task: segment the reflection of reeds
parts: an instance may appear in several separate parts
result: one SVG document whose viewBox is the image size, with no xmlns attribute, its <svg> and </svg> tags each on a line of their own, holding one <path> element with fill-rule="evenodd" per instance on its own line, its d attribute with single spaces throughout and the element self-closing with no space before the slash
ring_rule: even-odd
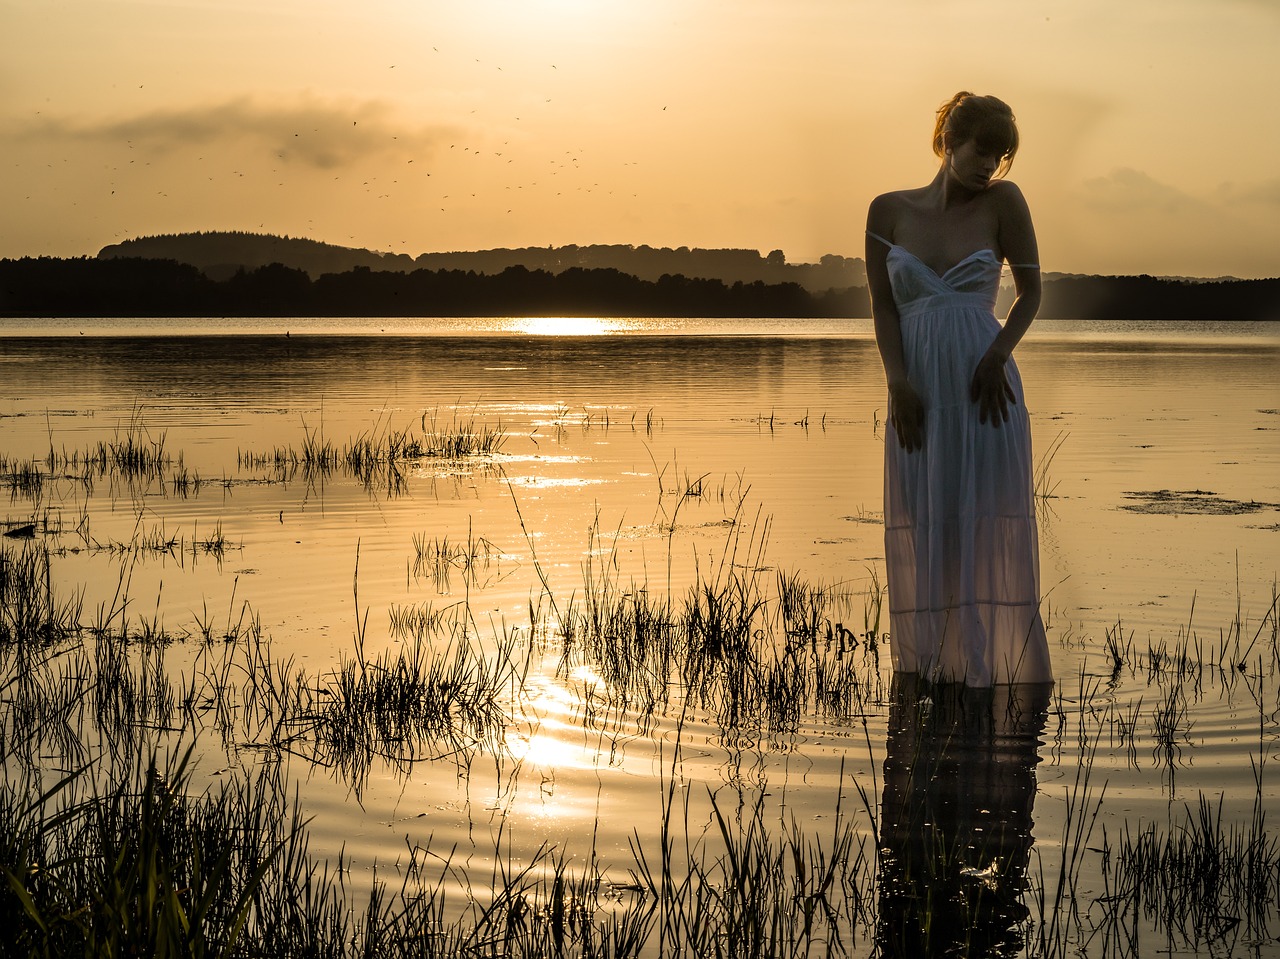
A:
<svg viewBox="0 0 1280 959">
<path fill-rule="evenodd" d="M 867 627 L 861 637 L 845 626 L 850 596 L 829 586 L 814 585 L 795 574 L 777 574 L 775 592 L 768 592 L 762 553 L 768 524 L 745 540 L 739 534 L 746 524 L 734 522 L 723 557 L 680 598 L 660 596 L 645 584 L 620 585 L 613 555 L 600 562 L 589 549 L 583 595 L 559 616 L 563 640 L 561 673 L 576 665 L 589 665 L 605 686 L 591 689 L 591 712 L 631 710 L 645 718 L 669 706 L 673 694 L 713 714 L 727 737 L 783 734 L 794 730 L 803 716 L 815 714 L 840 719 L 856 715 L 879 690 L 877 641 L 879 589 L 874 583 L 868 594 Z"/>
<path fill-rule="evenodd" d="M 1221 796 L 1216 803 L 1203 794 L 1175 820 L 1173 815 L 1165 828 L 1153 822 L 1131 834 L 1126 828 L 1114 853 L 1116 864 L 1111 895 L 1106 899 L 1105 926 L 1118 930 L 1117 939 L 1127 932 L 1136 955 L 1138 922 L 1154 919 L 1173 941 L 1194 948 L 1205 943 L 1211 953 L 1236 941 L 1260 943 L 1272 939 L 1268 912 L 1280 897 L 1280 840 L 1267 832 L 1262 784 L 1263 760 L 1253 766 L 1257 784 L 1251 816 L 1245 825 L 1225 822 Z"/>
<path fill-rule="evenodd" d="M 367 660 L 361 651 L 355 658 L 346 659 L 317 685 L 299 696 L 297 715 L 289 725 L 313 744 L 315 761 L 343 769 L 354 785 L 359 785 L 375 757 L 410 768 L 414 762 L 454 757 L 465 763 L 478 748 L 493 752 L 507 720 L 506 700 L 518 687 L 529 665 L 516 656 L 514 635 L 501 640 L 493 656 L 485 656 L 462 634 L 444 652 L 435 652 L 419 638 Z"/>
<path fill-rule="evenodd" d="M 1182 746 L 1187 740 L 1191 726 L 1188 716 L 1187 700 L 1182 684 L 1178 682 L 1166 682 L 1161 685 L 1160 697 L 1152 712 L 1154 740 L 1152 752 L 1166 779 L 1170 793 L 1173 794 L 1177 769 L 1181 764 Z"/>
<path fill-rule="evenodd" d="M 639 887 L 648 894 L 658 955 L 760 957 L 846 954 L 874 920 L 875 854 L 868 837 L 843 810 L 843 771 L 828 837 L 808 833 L 794 818 L 775 823 L 766 808 L 764 793 L 710 793 L 711 819 L 708 831 L 699 836 L 691 821 L 689 793 L 662 782 L 662 828 L 657 850 L 647 850 L 637 831 L 631 845 Z"/>
<path fill-rule="evenodd" d="M 400 640 L 409 639 L 423 640 L 433 635 L 452 635 L 454 630 L 465 627 L 465 620 L 459 617 L 466 614 L 462 606 L 458 604 L 436 609 L 429 602 L 413 605 L 394 605 L 389 608 L 390 630 L 392 637 Z"/>
<path fill-rule="evenodd" d="M 466 541 L 451 541 L 448 536 L 428 539 L 425 533 L 411 535 L 414 548 L 413 576 L 417 578 L 430 577 L 438 592 L 448 593 L 452 576 L 455 572 L 460 573 L 469 588 L 478 585 L 481 574 L 489 569 L 501 552 L 485 537 L 474 536 L 469 528 Z"/>
<path fill-rule="evenodd" d="M 1092 785 L 1092 774 L 1101 726 L 1091 734 L 1086 725 L 1086 713 L 1079 713 L 1077 732 L 1081 755 L 1071 785 L 1064 790 L 1065 806 L 1056 868 L 1044 873 L 1044 858 L 1038 849 L 1034 851 L 1040 860 L 1040 874 L 1032 880 L 1027 896 L 1034 904 L 1036 918 L 1027 937 L 1033 948 L 1033 954 L 1048 957 L 1066 956 L 1069 952 L 1068 945 L 1081 929 L 1080 900 L 1078 887 L 1092 836 L 1106 791 L 1106 785 L 1096 792 Z M 1082 699 L 1092 696 L 1082 673 L 1080 681 Z"/>
<path fill-rule="evenodd" d="M 565 665 L 588 665 L 596 686 L 581 690 L 583 721 L 611 735 L 632 719 L 643 735 L 666 726 L 675 709 L 710 723 L 735 749 L 796 730 L 809 718 L 862 723 L 884 705 L 878 656 L 884 588 L 873 568 L 865 588 L 808 580 L 799 572 L 775 573 L 764 560 L 767 523 L 744 521 L 738 503 L 720 559 L 699 564 L 691 586 L 679 592 L 621 580 L 614 556 L 591 549 L 581 594 L 559 609 L 530 601 L 529 623 L 481 643 L 466 602 L 438 610 L 425 603 L 390 609 L 390 633 L 402 642 L 366 656 L 378 641 L 357 603 L 359 651 L 317 675 L 276 654 L 255 613 L 236 596 L 182 629 L 137 614 L 128 589 L 131 565 L 148 553 L 221 552 L 229 546 L 221 525 L 185 538 L 139 518 L 132 540 L 101 552 L 121 568 L 118 592 L 83 629 L 79 593 L 57 594 L 55 522 L 43 519 L 42 536 L 5 542 L 0 558 L 0 808 L 0 919 L 19 952 L 85 954 L 84 929 L 133 919 L 122 948 L 152 955 L 177 932 L 251 954 L 351 954 L 356 946 L 386 955 L 796 954 L 871 948 L 878 855 L 866 829 L 833 798 L 834 822 L 819 836 L 765 807 L 765 784 L 714 791 L 705 823 L 697 822 L 689 792 L 666 780 L 657 842 L 640 825 L 624 877 L 580 850 L 544 847 L 525 859 L 500 846 L 484 874 L 417 846 L 409 851 L 398 890 L 375 880 L 372 897 L 361 902 L 336 869 L 313 861 L 278 758 L 290 755 L 360 790 L 379 767 L 407 776 L 416 763 L 440 759 L 463 767 L 482 750 L 500 755 L 534 653 L 558 646 Z M 1273 939 L 1280 867 L 1277 839 L 1265 818 L 1273 706 L 1260 690 L 1280 656 L 1274 587 L 1271 606 L 1257 623 L 1239 613 L 1214 641 L 1202 641 L 1190 627 L 1137 648 L 1118 622 L 1104 643 L 1109 671 L 1145 679 L 1159 697 L 1125 702 L 1116 685 L 1080 679 L 1078 698 L 1060 691 L 1059 711 L 1075 711 L 1080 756 L 1075 781 L 1067 787 L 1061 843 L 1040 850 L 1042 870 L 1025 891 L 1029 952 L 1046 956 L 1078 953 L 1093 935 L 1114 956 L 1137 954 L 1139 924 L 1191 951 Z M 1246 689 L 1259 703 L 1255 802 L 1248 820 L 1232 821 L 1219 798 L 1204 795 L 1158 824 L 1094 840 L 1103 791 L 1091 785 L 1098 738 L 1107 727 L 1130 763 L 1172 768 L 1188 749 L 1193 706 L 1216 686 L 1229 694 Z M 312 459 L 360 479 L 412 448 L 397 433 L 379 431 L 336 449 L 315 438 Z M 180 761 L 152 761 L 158 745 L 176 748 L 194 738 L 205 755 L 227 754 L 226 787 L 201 793 Z M 493 547 L 484 539 L 427 541 L 413 543 L 421 558 L 481 569 Z M 715 484 L 672 480 L 689 509 Z M 86 767 L 50 793 L 41 772 Z M 181 457 L 168 459 L 163 489 L 180 491 Z M 472 898 L 446 906 L 444 888 L 457 884 Z M 252 903 L 238 932 L 228 926 L 244 900 Z M 876 803 L 855 778 L 870 819 Z M 238 768 L 250 749 L 259 775 Z M 116 474 L 145 473 L 144 457 Z M 87 506 L 77 526 L 89 544 Z"/>
<path fill-rule="evenodd" d="M 13 462 L 6 457 L 0 457 L 0 484 L 9 491 L 11 500 L 15 500 L 20 497 L 36 501 L 40 499 L 44 487 L 45 473 L 36 461 Z"/>
<path fill-rule="evenodd" d="M 29 543 L 19 548 L 10 548 L 7 544 L 0 549 L 0 646 L 52 644 L 78 635 L 84 594 L 78 591 L 65 599 L 56 595 L 53 587 L 50 552 L 45 544 L 34 545 Z"/>
</svg>

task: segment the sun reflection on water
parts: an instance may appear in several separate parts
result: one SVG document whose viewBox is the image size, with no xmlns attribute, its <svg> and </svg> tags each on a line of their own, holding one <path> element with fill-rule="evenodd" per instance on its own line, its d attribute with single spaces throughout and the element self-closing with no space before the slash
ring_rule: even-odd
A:
<svg viewBox="0 0 1280 959">
<path fill-rule="evenodd" d="M 527 765 L 551 771 L 573 768 L 589 768 L 590 764 L 581 744 L 569 740 L 569 730 L 558 724 L 552 726 L 543 726 L 533 731 L 508 731 L 505 744 L 511 756 Z"/>
<path fill-rule="evenodd" d="M 624 331 L 627 325 L 615 318 L 591 317 L 562 317 L 517 317 L 510 320 L 510 331 L 545 336 L 597 336 Z"/>
<path fill-rule="evenodd" d="M 548 676 L 533 675 L 525 679 L 524 700 L 531 722 L 509 730 L 504 738 L 509 755 L 525 764 L 550 771 L 573 768 L 584 769 L 594 766 L 598 757 L 598 751 L 584 744 L 575 714 L 579 701 L 578 694 L 559 680 Z M 569 673 L 570 683 L 586 683 L 592 685 L 602 680 L 593 668 L 578 666 Z"/>
</svg>

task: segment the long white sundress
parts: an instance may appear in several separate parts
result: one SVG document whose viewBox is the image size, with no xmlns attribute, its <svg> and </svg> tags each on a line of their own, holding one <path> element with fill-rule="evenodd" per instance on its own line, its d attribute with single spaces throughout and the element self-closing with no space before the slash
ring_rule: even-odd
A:
<svg viewBox="0 0 1280 959">
<path fill-rule="evenodd" d="M 887 265 L 901 326 L 907 376 L 923 400 L 925 411 L 924 447 L 908 453 L 901 446 L 890 421 L 887 431 L 884 510 L 891 653 L 894 669 L 939 682 L 963 682 L 970 686 L 1053 681 L 1047 643 L 1039 608 L 1038 543 L 1033 492 L 1030 425 L 1016 364 L 1007 361 L 1004 370 L 1015 396 L 1007 423 L 979 422 L 979 406 L 970 399 L 970 384 L 977 364 L 1001 328 L 993 313 L 1002 266 L 992 250 L 977 250 L 940 276 L 906 249 L 875 236 L 889 246 Z"/>
</svg>

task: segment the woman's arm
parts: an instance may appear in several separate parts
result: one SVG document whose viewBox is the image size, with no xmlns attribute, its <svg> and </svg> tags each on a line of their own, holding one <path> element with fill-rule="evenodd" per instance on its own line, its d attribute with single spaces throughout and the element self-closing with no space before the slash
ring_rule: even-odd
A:
<svg viewBox="0 0 1280 959">
<path fill-rule="evenodd" d="M 980 423 L 990 419 L 996 427 L 1008 420 L 1008 404 L 1016 400 L 1004 374 L 1004 364 L 1035 318 L 1041 299 L 1041 279 L 1036 238 L 1028 206 L 1020 190 L 1013 184 L 1006 181 L 991 185 L 996 191 L 999 245 L 1011 267 L 1015 286 L 1015 298 L 1003 327 L 977 366 L 971 384 L 971 399 L 979 405 Z"/>
<path fill-rule="evenodd" d="M 902 341 L 900 319 L 893 297 L 887 265 L 888 246 L 870 234 L 888 238 L 893 232 L 892 200 L 882 195 L 873 200 L 868 210 L 865 261 L 877 344 L 885 371 L 890 395 L 889 416 L 901 446 L 909 452 L 923 445 L 924 408 L 921 399 L 908 380 Z"/>
</svg>

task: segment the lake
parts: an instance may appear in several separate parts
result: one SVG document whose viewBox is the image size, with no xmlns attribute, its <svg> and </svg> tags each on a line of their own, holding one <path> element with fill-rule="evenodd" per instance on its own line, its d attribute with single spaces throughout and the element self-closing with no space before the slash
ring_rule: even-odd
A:
<svg viewBox="0 0 1280 959">
<path fill-rule="evenodd" d="M 1266 324 L 1039 322 L 1017 350 L 1036 446 L 1043 602 L 1057 684 L 969 696 L 894 683 L 888 667 L 881 531 L 884 385 L 870 321 L 511 319 L 507 320 L 0 320 L 0 477 L 6 484 L 5 529 L 33 525 L 32 536 L 4 539 L 6 552 L 43 550 L 51 592 L 77 596 L 90 660 L 97 634 L 125 632 L 125 672 L 198 692 L 165 713 L 163 694 L 73 725 L 81 746 L 48 735 L 24 754 L 44 776 L 112 750 L 118 721 L 140 745 L 197 740 L 196 787 L 213 786 L 271 765 L 308 817 L 312 857 L 345 864 L 354 891 L 381 877 L 397 888 L 424 849 L 457 914 L 495 886 L 495 862 L 539 876 L 597 870 L 595 916 L 628 916 L 646 885 L 635 847 L 714 888 L 731 887 L 723 853 L 757 826 L 783 849 L 837 849 L 842 893 L 783 894 L 810 906 L 851 954 L 915 954 L 965 932 L 972 954 L 1088 948 L 1124 956 L 1148 941 L 1175 955 L 1280 954 L 1280 859 L 1269 811 L 1280 808 L 1276 579 L 1280 554 L 1280 329 Z M 434 669 L 433 690 L 488 686 L 490 693 L 457 700 L 453 724 L 414 726 L 393 710 L 359 736 L 377 695 L 348 696 L 353 678 Z M 1263 871 L 1248 898 L 1143 878 L 1141 866 L 1189 834 L 1229 872 L 1251 861 Z M 641 954 L 677 954 L 697 941 L 669 922 L 682 892 L 671 884 Z"/>
</svg>

